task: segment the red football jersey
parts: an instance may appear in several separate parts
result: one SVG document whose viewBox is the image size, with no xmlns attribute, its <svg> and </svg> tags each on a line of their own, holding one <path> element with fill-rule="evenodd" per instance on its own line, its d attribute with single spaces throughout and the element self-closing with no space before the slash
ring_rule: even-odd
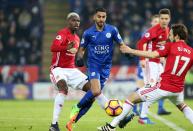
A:
<svg viewBox="0 0 193 131">
<path fill-rule="evenodd" d="M 184 41 L 179 41 L 177 42 L 171 42 L 167 43 L 158 50 L 157 50 L 159 54 L 161 57 L 165 57 L 167 58 L 164 72 L 161 75 L 161 85 L 160 89 L 166 90 L 172 92 L 180 92 L 183 90 L 184 86 L 184 80 L 187 72 L 191 67 L 193 64 L 193 49 L 187 45 Z"/>
<path fill-rule="evenodd" d="M 169 35 L 169 27 L 168 27 L 165 29 L 161 28 L 160 24 L 158 24 L 152 27 L 148 30 L 147 31 L 144 35 L 137 43 L 137 47 L 139 50 L 143 50 L 143 46 L 146 42 L 147 44 L 147 50 L 149 50 L 153 51 L 159 48 L 160 44 L 159 46 L 159 42 L 166 41 Z M 151 61 L 159 63 L 160 61 L 160 59 L 158 58 L 152 58 L 154 59 L 149 59 L 149 61 Z"/>
<path fill-rule="evenodd" d="M 72 34 L 70 30 L 67 28 L 61 29 L 63 30 L 58 31 L 56 38 L 54 39 L 50 49 L 51 49 L 52 55 L 52 59 L 51 68 L 57 67 L 68 68 L 75 68 L 75 53 L 74 53 L 67 51 L 69 49 L 68 46 L 71 42 L 73 42 L 75 43 L 74 46 L 70 47 L 71 48 L 75 48 L 77 51 L 79 46 L 80 40 L 79 36 L 75 34 Z"/>
</svg>

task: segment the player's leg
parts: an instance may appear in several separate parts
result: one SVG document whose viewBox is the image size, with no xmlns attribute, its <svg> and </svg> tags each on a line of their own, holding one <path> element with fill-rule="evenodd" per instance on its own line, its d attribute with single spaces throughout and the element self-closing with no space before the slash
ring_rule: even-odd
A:
<svg viewBox="0 0 193 131">
<path fill-rule="evenodd" d="M 65 96 L 68 92 L 68 87 L 66 81 L 67 83 L 67 77 L 63 74 L 61 73 L 61 69 L 63 73 L 64 71 L 60 68 L 56 68 L 51 71 L 50 78 L 52 82 L 55 86 L 57 88 L 58 92 L 55 98 L 54 105 L 53 113 L 53 117 L 51 125 L 49 129 L 49 131 L 59 131 L 58 121 L 59 117 L 60 114 L 64 103 Z M 55 76 L 59 77 L 57 78 L 57 80 Z"/>
<path fill-rule="evenodd" d="M 98 130 L 103 131 L 107 131 L 107 129 L 115 129 L 117 125 L 122 124 L 120 125 L 124 125 L 123 128 L 127 123 L 124 121 L 127 116 L 132 108 L 134 104 L 135 104 L 139 103 L 143 101 L 147 101 L 152 103 L 157 100 L 161 98 L 162 96 L 163 98 L 163 93 L 161 92 L 168 93 L 166 92 L 165 92 L 159 89 L 159 85 L 157 85 L 153 87 L 148 89 L 144 88 L 139 89 L 138 91 L 131 94 L 128 98 L 123 105 L 123 110 L 121 114 L 119 116 L 115 117 L 111 123 L 101 127 L 98 127 Z M 157 94 L 159 95 L 154 95 Z"/>
<path fill-rule="evenodd" d="M 168 112 L 164 107 L 164 99 L 160 99 L 158 102 L 158 113 L 157 111 L 158 115 L 168 115 L 172 113 L 170 112 Z M 163 64 L 159 63 L 158 66 L 159 67 L 158 74 L 158 81 L 160 79 L 160 75 L 163 73 L 164 69 Z M 164 59 L 160 59 L 163 61 L 164 61 Z"/>
<path fill-rule="evenodd" d="M 157 69 L 156 65 L 154 65 L 154 62 L 148 62 L 147 60 L 145 68 L 143 69 L 144 75 L 144 81 L 145 85 L 144 87 L 146 88 L 150 88 L 156 84 L 156 78 L 155 76 Z M 147 113 L 148 115 L 150 105 L 151 104 L 147 102 L 143 102 L 142 104 L 141 102 L 141 110 L 138 121 L 141 124 L 154 124 L 154 122 L 153 122 L 149 119 Z"/>
<path fill-rule="evenodd" d="M 193 124 L 193 110 L 185 103 L 184 102 L 184 92 L 180 92 L 182 93 L 177 93 L 179 94 L 175 97 L 170 98 L 171 102 L 176 105 L 179 110 L 183 112 L 185 117 Z"/>
<path fill-rule="evenodd" d="M 142 69 L 143 68 L 139 65 L 138 64 L 137 71 L 137 76 L 138 78 L 136 83 L 137 87 L 136 86 L 136 91 L 139 89 L 144 87 L 144 82 L 143 77 L 145 80 L 144 75 L 144 70 L 143 72 L 144 68 Z M 134 105 L 133 110 L 133 111 L 135 114 L 136 115 L 140 115 L 141 109 L 141 104 L 140 107 L 140 111 L 138 111 L 137 105 Z M 133 116 L 133 114 L 130 115 Z"/>
<path fill-rule="evenodd" d="M 90 82 L 89 84 L 87 76 L 77 69 L 74 69 L 69 76 L 69 81 L 68 83 L 69 87 L 70 87 L 76 90 L 82 90 L 86 91 L 90 89 Z M 74 123 L 80 109 L 78 108 L 74 108 L 74 107 L 73 105 L 73 109 L 71 113 L 70 114 L 70 120 L 67 122 L 66 127 L 69 130 L 67 131 L 72 131 L 72 124 Z"/>
<path fill-rule="evenodd" d="M 87 105 L 82 108 L 81 109 L 79 112 L 77 117 L 76 118 L 75 122 L 77 122 L 82 116 L 86 114 L 86 113 L 90 108 L 92 105 L 94 101 L 94 98 L 93 101 L 90 102 L 86 104 Z M 105 84 L 105 82 L 107 78 L 103 77 L 103 75 L 101 75 L 100 80 L 101 89 L 103 89 L 103 88 Z M 105 106 L 103 104 L 107 102 L 106 96 L 104 100 L 106 101 L 102 102 L 102 105 L 100 102 L 99 105 L 100 103 L 102 108 L 103 107 Z"/>
</svg>

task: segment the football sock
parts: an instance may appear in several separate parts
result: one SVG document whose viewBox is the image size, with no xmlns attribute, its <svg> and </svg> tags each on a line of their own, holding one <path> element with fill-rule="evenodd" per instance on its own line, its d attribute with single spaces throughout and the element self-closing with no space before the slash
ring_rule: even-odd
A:
<svg viewBox="0 0 193 131">
<path fill-rule="evenodd" d="M 56 124 L 57 121 L 58 123 L 59 116 L 62 109 L 64 103 L 65 95 L 62 93 L 58 93 L 55 98 L 54 106 L 53 117 L 52 124 Z"/>
<path fill-rule="evenodd" d="M 137 105 L 136 103 L 133 107 L 133 112 L 137 112 Z"/>
<path fill-rule="evenodd" d="M 129 101 L 127 99 L 123 105 L 123 110 L 121 114 L 113 119 L 113 120 L 110 124 L 111 126 L 116 127 L 119 123 L 119 122 L 125 118 L 129 113 L 133 106 L 133 105 L 134 104 Z"/>
<path fill-rule="evenodd" d="M 79 107 L 77 108 L 82 108 L 87 106 L 87 104 L 92 102 L 95 97 L 94 96 L 91 91 L 91 90 L 87 91 L 86 93 L 82 98 L 77 105 Z"/>
<path fill-rule="evenodd" d="M 89 102 L 91 103 L 86 103 L 88 104 L 84 107 L 80 109 L 82 110 L 80 110 L 77 117 L 76 118 L 75 122 L 77 122 L 82 116 L 86 114 L 92 105 L 94 101 Z"/>
<path fill-rule="evenodd" d="M 183 112 L 186 118 L 193 124 L 193 111 L 190 107 L 186 106 L 183 110 Z"/>
<path fill-rule="evenodd" d="M 104 95 L 102 92 L 101 94 L 96 97 L 96 99 L 98 102 L 98 103 L 101 107 L 103 110 L 105 108 L 105 104 L 109 101 L 108 100 Z"/>
<path fill-rule="evenodd" d="M 142 105 L 140 114 L 140 118 L 144 118 L 147 117 L 148 111 L 149 111 L 149 107 L 150 103 L 148 102 L 143 102 Z"/>
<path fill-rule="evenodd" d="M 158 111 L 163 109 L 164 100 L 162 99 L 161 98 L 158 102 Z"/>
</svg>

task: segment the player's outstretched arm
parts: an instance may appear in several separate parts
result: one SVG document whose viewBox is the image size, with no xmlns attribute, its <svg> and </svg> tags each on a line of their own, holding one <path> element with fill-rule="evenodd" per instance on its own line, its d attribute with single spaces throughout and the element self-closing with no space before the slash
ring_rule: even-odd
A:
<svg viewBox="0 0 193 131">
<path fill-rule="evenodd" d="M 85 48 L 81 47 L 80 47 L 77 53 L 76 60 L 76 64 L 79 68 L 80 67 L 84 66 L 84 62 L 83 58 L 85 50 Z"/>
<path fill-rule="evenodd" d="M 125 45 L 122 45 L 121 47 L 120 45 L 120 49 L 122 53 L 127 53 L 142 57 L 151 58 L 155 58 L 160 57 L 158 52 L 156 51 L 151 52 L 147 51 L 136 50 L 129 47 Z"/>
</svg>

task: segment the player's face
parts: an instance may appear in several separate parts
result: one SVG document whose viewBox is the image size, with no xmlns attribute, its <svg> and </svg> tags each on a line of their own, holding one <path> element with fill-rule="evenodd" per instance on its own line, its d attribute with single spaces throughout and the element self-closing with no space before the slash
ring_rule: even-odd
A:
<svg viewBox="0 0 193 131">
<path fill-rule="evenodd" d="M 158 24 L 159 23 L 159 19 L 160 18 L 156 17 L 154 18 L 153 18 L 151 22 L 151 26 L 154 26 Z"/>
<path fill-rule="evenodd" d="M 170 16 L 167 14 L 161 14 L 159 19 L 161 27 L 165 27 L 165 29 L 168 25 L 170 21 Z"/>
<path fill-rule="evenodd" d="M 77 31 L 79 29 L 80 23 L 80 18 L 77 16 L 73 16 L 69 19 L 68 23 L 69 21 L 69 26 L 72 31 Z"/>
<path fill-rule="evenodd" d="M 172 42 L 176 41 L 174 39 L 173 30 L 171 29 L 169 33 L 169 38 L 171 42 Z"/>
<path fill-rule="evenodd" d="M 106 12 L 100 12 L 98 11 L 94 16 L 94 20 L 98 27 L 100 27 L 100 28 L 104 26 L 106 19 L 107 15 L 106 17 Z"/>
</svg>

